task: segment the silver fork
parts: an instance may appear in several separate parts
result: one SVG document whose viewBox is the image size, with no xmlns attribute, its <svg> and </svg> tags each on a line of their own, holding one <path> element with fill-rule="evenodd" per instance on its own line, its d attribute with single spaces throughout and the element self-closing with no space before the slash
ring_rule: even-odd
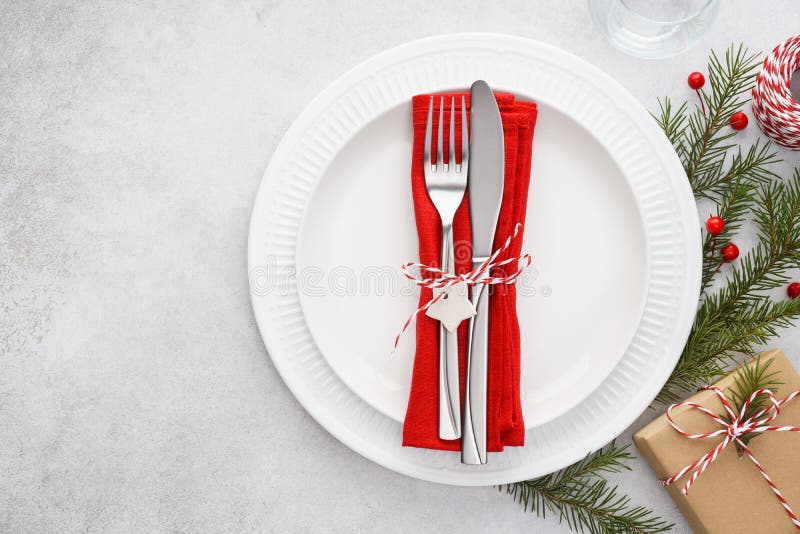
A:
<svg viewBox="0 0 800 534">
<path fill-rule="evenodd" d="M 427 192 L 439 215 L 442 223 L 442 235 L 441 270 L 454 274 L 453 220 L 457 209 L 463 200 L 467 185 L 469 150 L 466 105 L 462 95 L 462 136 L 461 163 L 456 163 L 455 152 L 455 98 L 451 96 L 450 111 L 449 146 L 447 164 L 443 160 L 444 96 L 440 100 L 436 162 L 431 160 L 434 98 L 430 99 L 425 136 L 424 157 L 424 173 Z M 461 438 L 461 426 L 457 332 L 449 332 L 440 324 L 439 343 L 439 402 L 438 433 L 440 438 L 450 440 Z"/>
</svg>

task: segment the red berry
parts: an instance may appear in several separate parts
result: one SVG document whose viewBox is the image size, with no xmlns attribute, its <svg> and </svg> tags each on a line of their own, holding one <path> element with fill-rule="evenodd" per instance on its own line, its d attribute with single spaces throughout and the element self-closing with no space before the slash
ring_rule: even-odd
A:
<svg viewBox="0 0 800 534">
<path fill-rule="evenodd" d="M 698 72 L 692 72 L 688 77 L 688 84 L 691 89 L 698 90 L 703 87 L 705 83 L 705 79 L 702 73 Z"/>
<path fill-rule="evenodd" d="M 800 282 L 793 282 L 788 285 L 787 289 L 787 293 L 790 298 L 793 299 L 800 297 Z"/>
<path fill-rule="evenodd" d="M 730 243 L 721 249 L 721 254 L 724 260 L 728 262 L 732 262 L 738 258 L 740 253 L 738 248 L 734 243 Z"/>
<path fill-rule="evenodd" d="M 730 126 L 735 130 L 743 130 L 747 126 L 748 122 L 748 118 L 746 114 L 742 112 L 737 112 L 732 114 L 729 120 Z"/>
<path fill-rule="evenodd" d="M 706 228 L 709 234 L 714 236 L 718 236 L 724 230 L 725 224 L 724 220 L 718 216 L 711 216 L 706 222 Z"/>
</svg>

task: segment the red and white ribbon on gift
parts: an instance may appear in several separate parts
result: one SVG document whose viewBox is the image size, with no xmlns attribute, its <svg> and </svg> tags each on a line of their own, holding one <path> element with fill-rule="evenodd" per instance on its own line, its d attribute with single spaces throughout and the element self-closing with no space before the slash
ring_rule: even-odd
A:
<svg viewBox="0 0 800 534">
<path fill-rule="evenodd" d="M 792 96 L 790 88 L 792 74 L 800 68 L 800 35 L 788 39 L 774 49 L 766 58 L 752 91 L 752 107 L 754 115 L 763 132 L 777 143 L 791 149 L 800 150 L 800 104 Z"/>
<path fill-rule="evenodd" d="M 738 414 L 721 389 L 713 386 L 707 386 L 703 388 L 714 392 L 721 402 L 728 416 L 729 421 L 698 403 L 686 401 L 673 404 L 667 409 L 666 416 L 671 426 L 678 432 L 689 439 L 704 439 L 724 436 L 723 440 L 715 447 L 692 463 L 686 466 L 669 478 L 660 480 L 661 485 L 666 486 L 671 485 L 687 473 L 693 473 L 680 492 L 685 496 L 694 482 L 709 466 L 729 444 L 735 442 L 757 468 L 775 495 L 797 529 L 800 530 L 800 522 L 788 503 L 763 467 L 757 460 L 750 449 L 741 438 L 748 434 L 771 432 L 800 432 L 800 427 L 788 426 L 771 426 L 770 424 L 780 413 L 780 408 L 800 395 L 800 390 L 796 391 L 779 401 L 769 389 L 758 389 L 749 396 Z M 722 427 L 712 432 L 697 434 L 688 433 L 678 426 L 672 418 L 672 410 L 681 406 L 689 406 L 707 415 Z M 758 396 L 766 396 L 770 405 L 744 420 L 747 410 Z"/>
<path fill-rule="evenodd" d="M 436 302 L 443 298 L 446 294 L 446 289 L 460 282 L 464 282 L 469 286 L 484 284 L 489 285 L 504 284 L 509 285 L 515 283 L 520 275 L 532 262 L 531 256 L 527 254 L 517 257 L 508 258 L 498 262 L 497 258 L 509 248 L 514 239 L 518 237 L 522 229 L 522 223 L 517 223 L 512 234 L 508 237 L 503 246 L 493 252 L 491 256 L 476 268 L 466 273 L 458 275 L 445 272 L 438 268 L 414 262 L 407 263 L 401 268 L 404 275 L 418 286 L 433 289 L 442 290 L 410 315 L 395 338 L 394 347 L 396 349 L 400 339 L 419 314 L 425 312 Z M 486 275 L 499 267 L 516 264 L 516 270 L 503 276 Z M 427 273 L 426 277 L 421 273 Z"/>
</svg>

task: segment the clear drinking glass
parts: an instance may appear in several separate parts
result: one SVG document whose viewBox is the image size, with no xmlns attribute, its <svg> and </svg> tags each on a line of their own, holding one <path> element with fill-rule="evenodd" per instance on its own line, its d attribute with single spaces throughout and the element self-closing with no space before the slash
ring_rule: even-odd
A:
<svg viewBox="0 0 800 534">
<path fill-rule="evenodd" d="M 591 16 L 598 28 L 614 46 L 631 55 L 653 59 L 674 56 L 689 49 L 706 31 L 715 18 L 718 7 L 718 0 L 587 0 Z"/>
</svg>

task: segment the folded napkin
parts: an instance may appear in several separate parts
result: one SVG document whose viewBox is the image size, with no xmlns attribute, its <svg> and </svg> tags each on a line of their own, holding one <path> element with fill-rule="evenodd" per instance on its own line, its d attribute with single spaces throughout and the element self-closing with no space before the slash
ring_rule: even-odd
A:
<svg viewBox="0 0 800 534">
<path fill-rule="evenodd" d="M 487 451 L 498 452 L 505 446 L 523 446 L 525 431 L 520 398 L 520 339 L 516 305 L 516 287 L 512 285 L 489 286 L 490 302 Z M 537 111 L 536 103 L 517 102 L 512 94 L 497 93 L 496 97 L 502 118 L 505 141 L 505 177 L 503 199 L 495 235 L 494 250 L 499 249 L 513 232 L 516 224 L 525 222 L 531 163 L 531 150 Z M 403 446 L 447 450 L 460 450 L 460 440 L 441 440 L 438 436 L 438 321 L 421 314 L 416 319 L 416 349 L 410 395 L 403 430 Z M 414 138 L 411 174 L 412 190 L 419 241 L 419 260 L 423 265 L 439 266 L 442 234 L 440 218 L 426 191 L 423 167 L 424 140 L 430 95 L 419 95 L 412 98 Z M 456 274 L 462 274 L 471 270 L 471 251 L 466 253 L 472 240 L 467 193 L 454 219 L 454 242 L 456 246 Z M 456 123 L 456 154 L 460 154 L 460 105 L 462 93 L 451 95 L 434 95 L 434 133 L 438 123 L 439 96 L 445 96 L 445 132 L 448 132 L 450 96 L 455 96 L 458 113 Z M 467 324 L 465 320 L 459 327 L 459 355 L 461 400 L 464 396 Z M 498 260 L 521 255 L 522 237 L 521 233 Z M 429 301 L 433 295 L 430 289 L 421 288 L 420 305 Z M 445 155 L 448 141 L 445 134 Z M 465 100 L 469 107 L 469 94 Z"/>
</svg>

